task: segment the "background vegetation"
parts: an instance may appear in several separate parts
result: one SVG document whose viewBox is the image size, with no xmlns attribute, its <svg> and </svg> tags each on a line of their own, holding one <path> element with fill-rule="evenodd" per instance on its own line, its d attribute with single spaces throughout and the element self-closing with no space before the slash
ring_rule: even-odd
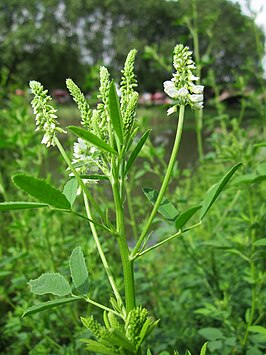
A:
<svg viewBox="0 0 266 355">
<path fill-rule="evenodd" d="M 266 169 L 265 160 L 265 83 L 263 76 L 264 35 L 252 18 L 242 14 L 239 5 L 224 0 L 164 1 L 116 1 L 34 0 L 30 1 L 2 0 L 0 6 L 0 23 L 2 30 L 0 38 L 0 170 L 0 201 L 24 200 L 25 196 L 15 188 L 10 177 L 17 173 L 26 172 L 37 177 L 44 177 L 62 189 L 67 178 L 66 168 L 53 148 L 46 150 L 36 132 L 27 94 L 20 96 L 14 94 L 16 89 L 26 89 L 29 79 L 39 80 L 50 89 L 64 88 L 65 78 L 71 77 L 91 96 L 98 84 L 97 69 L 100 64 L 106 64 L 117 78 L 128 49 L 138 48 L 137 73 L 141 91 L 162 91 L 162 81 L 170 77 L 171 52 L 175 43 L 183 43 L 194 49 L 197 64 L 200 69 L 203 83 L 206 87 L 206 101 L 203 120 L 204 156 L 199 159 L 193 111 L 188 111 L 179 160 L 168 194 L 180 209 L 198 204 L 206 190 L 231 166 L 240 160 L 245 165 L 220 199 L 203 226 L 151 255 L 139 265 L 137 272 L 138 300 L 153 312 L 161 321 L 157 332 L 149 344 L 156 354 L 166 350 L 172 355 L 175 348 L 181 352 L 188 348 L 197 355 L 203 342 L 209 339 L 208 352 L 215 354 L 263 355 L 266 351 L 265 278 L 265 227 L 266 223 L 265 186 Z M 0 352 L 4 354 L 84 354 L 84 348 L 80 339 L 91 336 L 82 326 L 77 315 L 92 313 L 97 317 L 97 310 L 91 306 L 73 305 L 21 319 L 21 315 L 27 307 L 39 301 L 29 293 L 26 282 L 47 271 L 59 271 L 67 276 L 69 254 L 75 246 L 82 245 L 91 275 L 91 288 L 103 303 L 109 299 L 108 287 L 87 224 L 64 215 L 59 218 L 52 212 L 41 210 L 0 213 Z M 176 121 L 166 117 L 167 106 L 139 108 L 138 118 L 142 133 L 152 126 L 153 131 L 137 167 L 129 176 L 127 218 L 133 237 L 140 230 L 139 220 L 151 209 L 141 191 L 142 185 L 156 188 L 164 172 L 172 139 L 172 128 Z M 104 234 L 100 237 L 110 256 L 115 273 L 122 276 L 116 246 Z M 77 110 L 69 104 L 57 107 L 63 127 L 78 120 Z M 162 240 L 172 227 L 158 217 L 154 224 L 153 240 Z M 92 189 L 107 206 L 108 192 L 102 182 Z M 230 101 L 221 101 L 221 92 L 231 92 Z M 63 143 L 71 151 L 72 137 Z"/>
</svg>

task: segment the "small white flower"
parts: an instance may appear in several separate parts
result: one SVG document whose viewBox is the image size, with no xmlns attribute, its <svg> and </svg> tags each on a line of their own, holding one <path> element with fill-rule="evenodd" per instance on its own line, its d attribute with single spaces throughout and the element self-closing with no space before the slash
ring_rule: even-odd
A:
<svg viewBox="0 0 266 355">
<path fill-rule="evenodd" d="M 189 92 L 186 88 L 182 88 L 178 90 L 178 96 L 184 97 L 188 95 Z"/>
<path fill-rule="evenodd" d="M 188 76 L 188 79 L 192 81 L 196 81 L 200 79 L 199 77 L 195 76 L 192 74 Z"/>
<path fill-rule="evenodd" d="M 192 94 L 194 95 L 190 95 L 190 100 L 194 103 L 198 103 L 203 101 L 203 95 L 201 94 Z"/>
<path fill-rule="evenodd" d="M 202 85 L 192 85 L 190 88 L 191 92 L 195 94 L 203 94 L 204 86 Z"/>
<path fill-rule="evenodd" d="M 167 110 L 167 115 L 170 115 L 176 112 L 177 112 L 177 106 L 176 105 L 171 107 Z"/>
<path fill-rule="evenodd" d="M 174 98 L 178 97 L 179 93 L 178 94 L 178 90 L 175 86 L 174 82 L 172 81 L 166 81 L 162 84 L 164 85 L 164 90 L 166 94 L 172 98 Z"/>
</svg>

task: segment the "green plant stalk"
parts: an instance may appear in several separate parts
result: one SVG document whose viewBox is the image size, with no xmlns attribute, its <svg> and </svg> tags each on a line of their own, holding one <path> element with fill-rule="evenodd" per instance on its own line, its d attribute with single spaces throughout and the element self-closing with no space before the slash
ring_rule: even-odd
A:
<svg viewBox="0 0 266 355">
<path fill-rule="evenodd" d="M 170 158 L 167 170 L 161 187 L 156 201 L 147 222 L 143 229 L 141 234 L 131 255 L 131 258 L 134 259 L 139 252 L 141 248 L 143 242 L 154 219 L 169 183 L 171 176 L 172 171 L 175 163 L 180 144 L 183 129 L 184 117 L 185 106 L 181 104 L 179 111 L 179 117 L 177 126 L 176 135 L 173 148 Z"/>
<path fill-rule="evenodd" d="M 89 221 L 90 226 L 95 243 L 100 257 L 105 270 L 111 286 L 115 295 L 116 298 L 119 303 L 123 304 L 123 302 L 119 292 L 117 288 L 112 274 L 107 261 L 100 242 L 98 236 L 95 226 L 92 222 Z M 92 219 L 91 212 L 87 196 L 85 193 L 83 193 L 86 212 L 89 219 Z"/>
<path fill-rule="evenodd" d="M 121 318 L 121 314 L 120 314 L 112 309 L 110 309 L 110 308 L 103 305 L 97 302 L 90 299 L 91 298 L 87 298 L 85 299 L 86 301 L 87 302 L 97 307 L 112 313 Z"/>
<path fill-rule="evenodd" d="M 126 198 L 128 206 L 128 208 L 130 219 L 131 224 L 132 228 L 133 234 L 135 241 L 137 241 L 138 235 L 138 233 L 136 225 L 136 220 L 134 211 L 132 203 L 131 193 L 131 189 L 130 185 L 125 183 Z"/>
<path fill-rule="evenodd" d="M 196 66 L 196 76 L 200 78 L 201 76 L 201 62 L 199 46 L 198 25 L 198 18 L 197 5 L 195 0 L 193 0 L 193 9 L 192 13 L 193 17 L 193 29 L 190 25 L 190 31 L 192 35 L 193 41 L 194 51 Z M 203 115 L 203 111 L 202 109 L 200 110 L 196 110 L 195 113 L 195 122 L 196 130 L 197 146 L 198 150 L 199 160 L 202 161 L 203 157 L 203 150 L 202 135 Z"/>
<path fill-rule="evenodd" d="M 66 162 L 72 173 L 73 173 L 77 180 L 80 186 L 88 198 L 91 202 L 93 206 L 96 210 L 102 219 L 105 220 L 105 217 L 98 205 L 91 194 L 81 178 L 80 177 L 79 175 L 72 164 L 71 161 L 68 156 L 60 142 L 56 136 L 54 139 L 57 146 L 61 154 Z"/>
<path fill-rule="evenodd" d="M 250 268 L 251 275 L 252 279 L 251 296 L 251 306 L 249 318 L 246 329 L 242 344 L 242 348 L 244 351 L 248 338 L 249 332 L 249 328 L 253 323 L 256 307 L 257 288 L 256 281 L 256 269 L 254 261 L 252 259 L 253 253 L 254 255 L 255 248 L 254 244 L 256 239 L 255 230 L 251 229 L 251 253 Z M 249 211 L 250 217 L 250 223 L 251 227 L 252 229 L 252 224 L 254 223 L 254 216 L 253 212 L 252 203 L 251 191 L 249 189 L 248 194 Z"/>
<path fill-rule="evenodd" d="M 113 192 L 116 214 L 116 223 L 118 238 L 118 242 L 123 269 L 124 279 L 125 298 L 126 306 L 126 310 L 127 314 L 136 306 L 135 295 L 135 285 L 134 280 L 133 263 L 131 259 L 130 261 L 129 250 L 128 245 L 126 240 L 124 215 L 123 206 L 122 200 L 120 194 L 120 185 L 117 177 L 114 177 L 113 181 L 111 181 L 111 184 Z"/>
</svg>

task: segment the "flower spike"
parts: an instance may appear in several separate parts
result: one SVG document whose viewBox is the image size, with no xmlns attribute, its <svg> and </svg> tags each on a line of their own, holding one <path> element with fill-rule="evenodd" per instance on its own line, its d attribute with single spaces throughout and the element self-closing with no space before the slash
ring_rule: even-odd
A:
<svg viewBox="0 0 266 355">
<path fill-rule="evenodd" d="M 203 109 L 203 94 L 204 86 L 200 85 L 195 85 L 193 82 L 199 80 L 199 77 L 194 76 L 193 72 L 196 68 L 195 64 L 192 59 L 192 53 L 189 48 L 184 46 L 180 44 L 175 46 L 174 50 L 173 65 L 176 71 L 173 75 L 172 79 L 164 82 L 164 92 L 172 98 L 178 102 L 175 105 L 168 109 L 168 115 L 169 115 L 177 111 L 177 106 L 184 105 L 190 105 L 192 109 Z"/>
<path fill-rule="evenodd" d="M 33 108 L 34 113 L 36 116 L 35 121 L 36 119 L 36 127 L 37 125 L 36 131 L 44 131 L 45 133 L 41 142 L 41 143 L 46 145 L 48 148 L 50 145 L 55 146 L 55 140 L 56 133 L 67 133 L 59 127 L 59 123 L 56 120 L 57 116 L 56 115 L 56 110 L 52 106 L 47 103 L 53 99 L 47 94 L 47 90 L 44 90 L 43 86 L 39 82 L 35 81 L 30 81 L 29 85 L 33 94 L 34 94 L 34 98 L 31 103 Z"/>
</svg>

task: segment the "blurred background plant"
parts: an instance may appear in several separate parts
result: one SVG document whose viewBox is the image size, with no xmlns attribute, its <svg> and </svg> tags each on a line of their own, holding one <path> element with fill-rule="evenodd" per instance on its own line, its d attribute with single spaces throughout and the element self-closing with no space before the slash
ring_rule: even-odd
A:
<svg viewBox="0 0 266 355">
<path fill-rule="evenodd" d="M 30 79 L 37 79 L 52 91 L 64 89 L 65 78 L 70 76 L 80 84 L 90 102 L 98 84 L 97 75 L 99 65 L 108 65 L 113 76 L 117 77 L 126 53 L 134 46 L 139 53 L 135 69 L 141 83 L 140 92 L 154 94 L 162 91 L 162 82 L 169 77 L 171 59 L 169 55 L 176 41 L 189 46 L 195 51 L 195 60 L 206 90 L 204 117 L 195 117 L 193 112 L 188 112 L 180 153 L 180 165 L 175 167 L 174 178 L 168 193 L 177 205 L 186 208 L 198 202 L 203 192 L 224 173 L 226 167 L 238 161 L 244 162 L 244 167 L 217 203 L 204 226 L 146 258 L 139 265 L 137 281 L 141 286 L 139 302 L 156 311 L 155 318 L 163 318 L 150 344 L 157 354 L 166 350 L 173 355 L 173 348 L 184 352 L 189 343 L 192 354 L 197 354 L 204 340 L 209 340 L 208 351 L 214 354 L 236 354 L 261 355 L 266 352 L 265 277 L 265 239 L 266 211 L 265 200 L 266 154 L 265 139 L 266 95 L 263 63 L 265 38 L 263 30 L 256 25 L 256 14 L 249 5 L 249 15 L 243 14 L 239 4 L 224 0 L 134 1 L 84 1 L 66 0 L 32 1 L 2 0 L 0 6 L 0 22 L 2 30 L 0 41 L 0 200 L 18 200 L 21 193 L 14 189 L 9 176 L 25 171 L 37 177 L 44 176 L 62 186 L 66 167 L 51 147 L 49 154 L 39 142 L 26 88 Z M 91 238 L 86 232 L 84 223 L 63 215 L 59 221 L 52 212 L 41 210 L 26 212 L 0 213 L 0 302 L 0 352 L 10 354 L 83 354 L 84 350 L 79 339 L 90 336 L 77 321 L 76 312 L 86 314 L 90 306 L 72 305 L 60 312 L 37 314 L 30 318 L 20 319 L 23 311 L 37 300 L 28 292 L 26 281 L 48 270 L 66 273 L 68 255 L 77 244 L 82 246 L 93 278 L 91 282 L 99 300 L 108 301 L 107 285 Z M 129 177 L 127 185 L 128 224 L 135 236 L 140 228 L 139 221 L 149 207 L 141 193 L 140 177 L 153 187 L 161 180 L 173 138 L 173 120 L 166 118 L 167 102 L 160 104 L 150 96 L 149 100 L 137 110 L 141 135 L 150 125 L 154 127 L 138 165 Z M 78 121 L 78 112 L 69 98 L 55 92 L 55 98 L 62 127 Z M 158 219 L 155 240 L 168 235 L 170 226 Z M 119 256 L 108 238 L 102 235 L 102 243 L 115 260 Z M 97 185 L 97 193 L 106 196 L 106 188 L 104 183 Z M 132 179 L 138 188 L 132 191 Z"/>
</svg>

